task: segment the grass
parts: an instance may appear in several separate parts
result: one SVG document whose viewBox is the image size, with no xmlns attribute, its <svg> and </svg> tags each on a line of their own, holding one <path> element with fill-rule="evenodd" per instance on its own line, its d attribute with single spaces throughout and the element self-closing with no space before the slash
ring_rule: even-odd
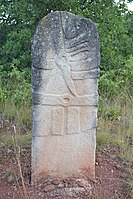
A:
<svg viewBox="0 0 133 199">
<path fill-rule="evenodd" d="M 131 96 L 124 99 L 119 97 L 118 95 L 111 103 L 107 102 L 101 103 L 99 109 L 100 110 L 98 123 L 97 134 L 97 146 L 99 147 L 109 143 L 113 145 L 114 146 L 119 146 L 120 148 L 120 157 L 128 161 L 132 161 L 133 157 L 133 146 L 132 148 L 133 142 L 133 109 L 132 100 Z"/>
<path fill-rule="evenodd" d="M 1 130 L 0 143 L 0 148 L 2 147 L 6 148 L 10 148 L 14 146 L 14 142 L 16 141 L 18 146 L 25 148 L 23 147 L 27 147 L 31 146 L 31 107 L 28 106 L 23 104 L 23 105 L 19 107 L 14 104 L 13 101 L 6 100 L 5 102 L 0 104 L 0 110 L 1 114 L 0 117 L 2 126 Z M 22 130 L 24 129 L 24 131 L 22 134 Z"/>
<path fill-rule="evenodd" d="M 131 195 L 132 199 L 133 199 L 133 178 L 129 180 L 128 183 L 129 187 L 131 190 Z"/>
<path fill-rule="evenodd" d="M 31 146 L 31 132 L 30 132 L 26 134 L 22 134 L 24 135 L 17 133 L 19 134 L 14 135 L 10 134 L 6 134 L 4 136 L 4 134 L 2 135 L 0 141 L 1 139 L 0 148 L 1 148 L 3 147 L 9 149 L 13 147 L 14 145 L 15 140 L 17 141 L 17 145 L 18 145 L 23 148 L 27 148 L 27 147 Z"/>
<path fill-rule="evenodd" d="M 10 121 L 10 122 L 14 122 L 14 123 L 19 125 L 20 126 L 24 124 L 24 125 L 31 126 L 32 121 L 31 120 L 31 107 L 30 107 L 27 105 L 23 104 L 20 106 L 19 107 L 15 105 L 13 101 L 6 100 L 5 102 L 0 104 L 0 109 L 1 117 Z"/>
</svg>

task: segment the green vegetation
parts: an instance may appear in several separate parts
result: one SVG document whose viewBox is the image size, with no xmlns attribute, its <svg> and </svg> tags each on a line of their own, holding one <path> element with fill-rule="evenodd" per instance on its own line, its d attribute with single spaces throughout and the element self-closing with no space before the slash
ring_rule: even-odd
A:
<svg viewBox="0 0 133 199">
<path fill-rule="evenodd" d="M 30 145 L 31 147 L 31 135 L 30 131 L 28 134 L 20 134 L 17 132 L 16 136 L 15 134 L 11 134 L 11 132 L 8 132 L 10 133 L 1 136 L 1 139 L 0 148 L 11 149 L 14 147 L 16 141 L 17 143 L 17 147 L 20 146 L 18 147 L 25 148 L 29 148 Z"/>
<path fill-rule="evenodd" d="M 100 147 L 107 144 L 110 144 L 114 146 L 118 146 L 120 149 L 120 157 L 125 160 L 128 161 L 132 161 L 133 149 L 132 145 L 133 143 L 133 130 L 132 132 L 133 126 L 133 109 L 132 100 L 128 95 L 128 93 L 124 93 L 126 97 L 124 99 L 120 98 L 120 94 L 117 98 L 115 97 L 111 102 L 107 101 L 99 105 L 99 109 L 100 109 L 97 133 L 97 147 Z"/>
<path fill-rule="evenodd" d="M 31 1 L 19 0 L 21 1 L 13 0 L 2 0 L 0 4 L 0 58 L 0 99 L 3 104 L 8 100 L 19 106 L 26 105 L 31 105 L 31 87 L 30 83 L 31 69 L 31 43 L 34 32 L 37 25 L 38 21 L 52 10 L 63 10 L 70 11 L 81 16 L 90 18 L 94 22 L 96 23 L 100 36 L 101 60 L 101 77 L 99 83 L 99 88 L 100 98 L 104 99 L 107 97 L 112 98 L 124 90 L 130 93 L 132 88 L 131 84 L 133 59 L 132 55 L 133 43 L 132 25 L 133 13 L 128 11 L 124 0 L 120 0 L 117 4 L 114 0 L 107 1 L 103 0 L 73 0 L 65 1 L 61 0 L 57 1 L 42 0 L 38 1 L 37 0 Z"/>
</svg>

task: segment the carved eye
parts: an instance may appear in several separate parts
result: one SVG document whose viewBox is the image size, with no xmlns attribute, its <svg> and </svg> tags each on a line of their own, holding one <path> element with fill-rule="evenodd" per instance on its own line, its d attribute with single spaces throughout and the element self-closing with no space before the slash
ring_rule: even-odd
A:
<svg viewBox="0 0 133 199">
<path fill-rule="evenodd" d="M 65 103 L 69 102 L 70 100 L 70 99 L 66 97 L 66 98 L 63 99 Z"/>
<path fill-rule="evenodd" d="M 66 22 L 65 35 L 66 39 L 72 39 L 78 36 L 79 32 L 79 26 L 77 26 L 75 20 L 70 20 Z"/>
</svg>

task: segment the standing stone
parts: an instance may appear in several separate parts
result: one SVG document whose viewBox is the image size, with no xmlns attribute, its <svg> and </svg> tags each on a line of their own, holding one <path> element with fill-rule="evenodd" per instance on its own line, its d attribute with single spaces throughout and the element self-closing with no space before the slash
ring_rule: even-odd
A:
<svg viewBox="0 0 133 199">
<path fill-rule="evenodd" d="M 56 11 L 57 12 L 52 12 L 42 19 L 37 28 L 33 39 L 32 52 L 32 76 L 33 98 L 33 122 L 32 145 L 32 174 L 33 180 L 38 180 L 43 177 L 50 176 L 53 178 L 65 178 L 73 176 L 86 175 L 90 177 L 95 177 L 95 170 L 96 124 L 97 116 L 98 94 L 98 86 L 97 81 L 99 74 L 99 62 L 100 58 L 99 51 L 99 37 L 96 27 L 92 21 L 69 13 Z"/>
</svg>

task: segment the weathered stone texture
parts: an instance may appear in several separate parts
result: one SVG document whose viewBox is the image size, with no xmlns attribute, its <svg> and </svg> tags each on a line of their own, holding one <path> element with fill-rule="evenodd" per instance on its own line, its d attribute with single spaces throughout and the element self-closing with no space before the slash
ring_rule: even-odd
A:
<svg viewBox="0 0 133 199">
<path fill-rule="evenodd" d="M 39 179 L 44 176 L 48 176 L 64 178 L 72 176 L 87 175 L 94 178 L 95 172 L 95 146 L 96 144 L 95 137 L 97 113 L 98 97 L 97 79 L 99 75 L 99 39 L 97 30 L 94 24 L 89 19 L 81 18 L 67 12 L 52 12 L 42 19 L 36 30 L 33 40 L 32 51 L 32 75 L 33 97 L 33 130 L 32 153 L 32 165 L 33 179 Z"/>
</svg>

